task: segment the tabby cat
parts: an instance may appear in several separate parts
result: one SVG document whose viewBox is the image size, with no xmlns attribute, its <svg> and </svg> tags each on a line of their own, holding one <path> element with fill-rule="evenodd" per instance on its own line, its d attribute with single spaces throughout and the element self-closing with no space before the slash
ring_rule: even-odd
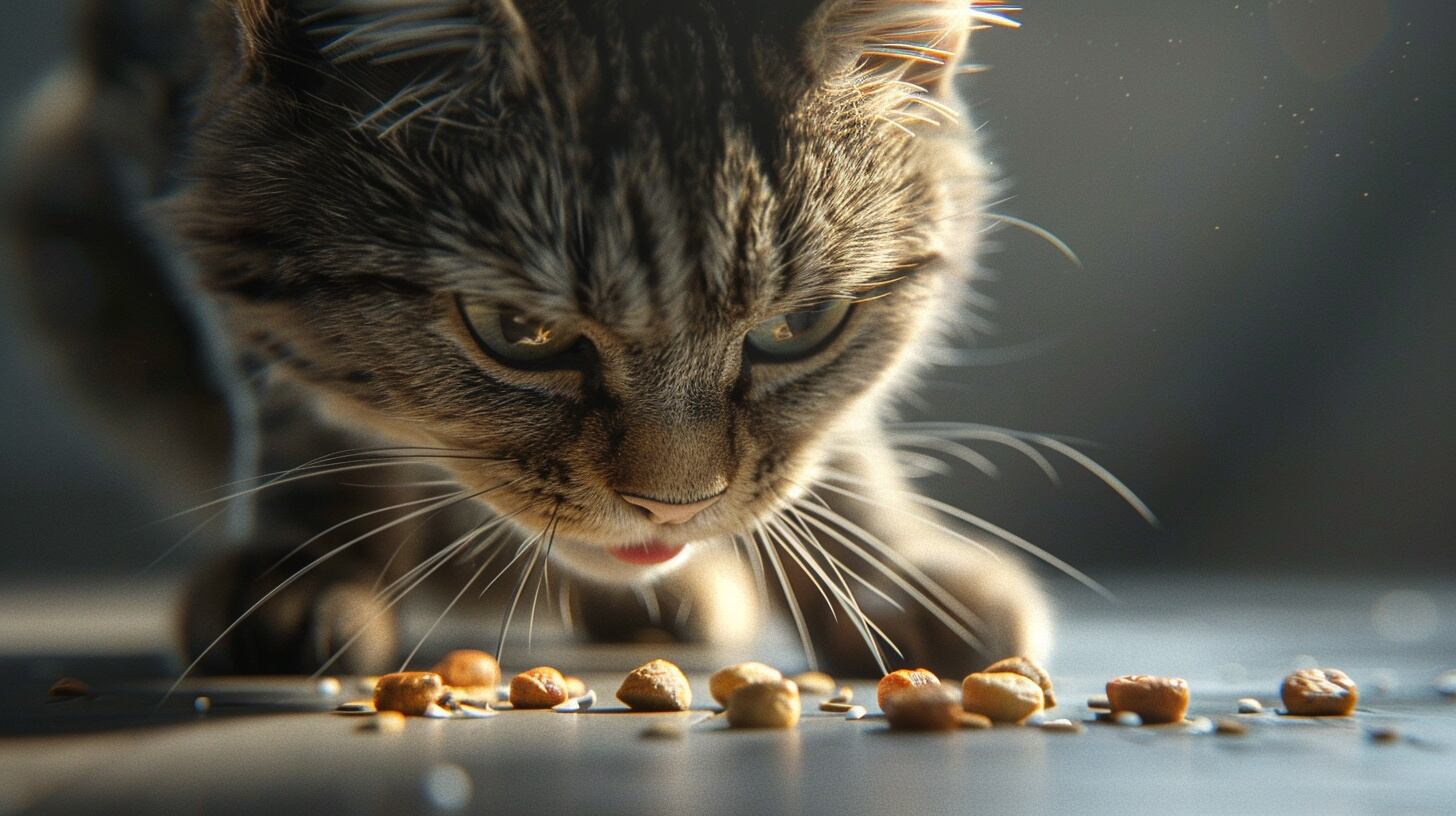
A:
<svg viewBox="0 0 1456 816">
<path fill-rule="evenodd" d="M 758 596 L 766 585 L 827 667 L 870 674 L 891 663 L 961 673 L 1011 653 L 1043 655 L 1050 643 L 1049 603 L 1021 562 L 960 532 L 909 484 L 889 426 L 897 402 L 965 316 L 992 181 L 954 87 L 972 29 L 1009 21 L 1010 8 L 965 0 L 97 0 L 83 7 L 79 54 L 35 96 L 16 160 L 10 224 L 35 311 L 73 379 L 141 458 L 180 481 L 218 483 L 226 450 L 249 491 L 204 506 L 240 545 L 196 580 L 183 617 L 186 647 L 206 671 L 311 671 L 326 663 L 361 672 L 390 667 L 405 651 L 392 603 L 431 574 L 464 597 L 501 578 L 504 620 L 548 592 L 593 639 L 626 638 L 653 621 L 679 638 L 740 643 L 760 629 Z M 671 609 L 643 609 L 644 588 L 670 599 Z M 392 488 L 345 488 L 398 472 Z"/>
</svg>

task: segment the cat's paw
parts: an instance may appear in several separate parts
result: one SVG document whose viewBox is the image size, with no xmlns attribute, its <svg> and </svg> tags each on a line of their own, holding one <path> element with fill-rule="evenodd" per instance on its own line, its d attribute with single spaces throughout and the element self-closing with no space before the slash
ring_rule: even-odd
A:
<svg viewBox="0 0 1456 816">
<path fill-rule="evenodd" d="M 890 668 L 926 667 L 942 677 L 958 679 L 1006 656 L 1025 655 L 1044 660 L 1051 646 L 1051 613 L 1048 599 L 1031 575 L 1008 556 L 998 560 L 983 556 L 966 558 L 949 557 L 916 565 L 974 618 L 968 628 L 975 642 L 971 643 L 927 608 L 903 592 L 888 592 L 904 609 L 897 609 L 880 598 L 857 592 L 861 607 L 900 648 L 901 656 L 886 648 L 883 655 Z M 820 653 L 832 671 L 853 676 L 878 676 L 879 669 L 861 635 L 840 612 L 839 621 L 829 624 L 830 635 Z"/>
<path fill-rule="evenodd" d="M 368 584 L 353 577 L 331 574 L 306 575 L 249 613 L 251 607 L 292 572 L 286 570 L 261 578 L 273 561 L 255 554 L 230 557 L 197 575 L 183 600 L 181 627 L 186 660 L 199 659 L 198 671 L 211 674 L 311 674 L 339 654 L 328 670 L 335 673 L 368 675 L 390 670 L 397 653 L 397 620 Z M 235 624 L 234 629 L 217 641 L 220 634 Z"/>
</svg>

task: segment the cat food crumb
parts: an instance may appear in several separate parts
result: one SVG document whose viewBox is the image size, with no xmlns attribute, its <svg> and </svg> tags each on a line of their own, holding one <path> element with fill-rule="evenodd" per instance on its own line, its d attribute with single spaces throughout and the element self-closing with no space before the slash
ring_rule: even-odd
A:
<svg viewBox="0 0 1456 816">
<path fill-rule="evenodd" d="M 848 703 L 829 700 L 820 703 L 818 710 L 833 713 L 845 713 L 856 706 Z"/>
<path fill-rule="evenodd" d="M 916 731 L 948 731 L 961 727 L 963 712 L 953 690 L 940 684 L 910 686 L 891 693 L 881 705 L 890 727 L 895 730 Z"/>
<path fill-rule="evenodd" d="M 658 723 L 645 728 L 639 735 L 645 739 L 680 739 L 686 736 L 686 731 L 681 726 L 670 723 Z"/>
<path fill-rule="evenodd" d="M 1140 715 L 1135 712 L 1129 711 L 1119 711 L 1111 714 L 1111 719 L 1116 725 L 1126 727 L 1138 727 L 1142 726 L 1144 721 Z"/>
<path fill-rule="evenodd" d="M 867 716 L 868 711 L 864 706 L 858 705 L 852 705 L 845 713 L 845 720 L 858 720 L 863 719 Z"/>
<path fill-rule="evenodd" d="M 531 669 L 515 676 L 510 683 L 509 701 L 514 709 L 547 709 L 565 702 L 568 698 L 565 679 L 559 671 L 551 667 L 544 666 Z"/>
<path fill-rule="evenodd" d="M 1183 719 L 1187 712 L 1190 695 L 1186 681 L 1180 678 L 1157 677 L 1146 675 L 1129 675 L 1116 678 L 1108 682 L 1106 691 L 1110 704 L 1115 711 L 1137 713 L 1146 724 L 1163 724 L 1177 722 Z"/>
<path fill-rule="evenodd" d="M 381 676 L 375 685 L 373 701 L 377 711 L 396 711 L 408 715 L 423 716 L 428 708 L 442 699 L 445 693 L 445 685 L 440 675 L 430 672 L 402 672 Z"/>
<path fill-rule="evenodd" d="M 1456 670 L 1449 670 L 1437 676 L 1434 681 L 1434 686 L 1437 692 L 1442 695 L 1449 698 L 1456 698 Z"/>
<path fill-rule="evenodd" d="M 1037 683 L 1021 674 L 1010 672 L 990 673 L 973 673 L 965 678 L 962 685 L 962 703 L 965 711 L 981 714 L 998 723 L 1022 723 L 1043 708 L 1043 692 Z"/>
<path fill-rule="evenodd" d="M 594 690 L 589 690 L 582 695 L 570 698 L 564 702 L 553 707 L 553 711 L 561 713 L 573 713 L 588 710 L 595 705 L 597 698 L 596 694 Z"/>
<path fill-rule="evenodd" d="M 196 713 L 201 714 L 205 714 L 209 712 L 213 703 L 210 698 L 206 696 L 199 696 L 193 699 L 193 708 Z"/>
<path fill-rule="evenodd" d="M 1254 698 L 1241 698 L 1237 701 L 1238 713 L 1243 714 L 1260 714 L 1264 712 L 1264 707 L 1260 701 Z"/>
<path fill-rule="evenodd" d="M 341 682 L 337 678 L 329 677 L 324 677 L 317 680 L 315 688 L 317 693 L 322 696 L 331 697 L 337 697 L 343 693 L 343 687 Z"/>
<path fill-rule="evenodd" d="M 81 680 L 67 677 L 57 681 L 49 688 L 49 696 L 53 698 L 73 698 L 89 696 L 91 692 L 89 685 Z"/>
<path fill-rule="evenodd" d="M 463 719 L 483 719 L 496 716 L 498 712 L 491 709 L 468 704 L 457 704 L 453 709 L 456 717 Z"/>
<path fill-rule="evenodd" d="M 627 675 L 617 692 L 616 697 L 631 709 L 639 711 L 669 711 L 686 710 L 691 706 L 692 694 L 687 678 L 675 664 L 658 658 L 641 666 Z"/>
<path fill-rule="evenodd" d="M 1397 729 L 1389 727 L 1379 727 L 1370 729 L 1367 733 L 1367 736 L 1370 741 L 1377 744 L 1393 744 L 1399 742 L 1401 738 L 1400 732 Z"/>
<path fill-rule="evenodd" d="M 722 669 L 712 675 L 709 680 L 710 694 L 719 704 L 725 706 L 734 691 L 743 686 L 752 683 L 768 683 L 784 679 L 779 670 L 760 662 L 751 661 L 736 664 Z"/>
<path fill-rule="evenodd" d="M 833 697 L 829 698 L 828 702 L 841 703 L 852 703 L 854 695 L 853 689 L 849 687 L 841 687 Z"/>
<path fill-rule="evenodd" d="M 801 694 L 814 695 L 827 695 L 835 692 L 837 684 L 833 677 L 823 672 L 813 671 L 797 674 L 791 678 L 799 688 Z"/>
<path fill-rule="evenodd" d="M 397 711 L 389 710 L 380 712 L 360 727 L 361 731 L 385 734 L 397 734 L 404 730 L 406 719 L 405 715 Z"/>
<path fill-rule="evenodd" d="M 1344 672 L 1334 669 L 1302 669 L 1286 677 L 1281 687 L 1281 697 L 1286 711 L 1292 715 L 1315 716 L 1349 716 L 1354 710 L 1358 702 L 1358 690 L 1355 684 Z"/>
<path fill-rule="evenodd" d="M 1105 695 L 1097 695 L 1088 698 L 1086 704 L 1089 709 L 1107 711 L 1111 711 L 1111 703 Z"/>
<path fill-rule="evenodd" d="M 585 683 L 581 678 L 574 676 L 566 676 L 565 681 L 567 693 L 572 698 L 581 698 L 587 695 L 589 690 Z"/>
<path fill-rule="evenodd" d="M 501 675 L 499 666 L 494 656 L 485 651 L 464 649 L 449 652 L 434 666 L 433 671 L 441 676 L 445 684 L 451 687 L 455 696 L 486 704 L 493 701 L 496 686 L 500 683 Z"/>
<path fill-rule="evenodd" d="M 1078 734 L 1082 733 L 1085 729 L 1082 723 L 1063 718 L 1046 721 L 1040 726 L 1041 730 L 1056 733 L 1069 733 Z"/>
<path fill-rule="evenodd" d="M 1056 703 L 1051 678 L 1043 668 L 1030 658 L 1022 656 L 1016 656 L 1001 660 L 982 670 L 982 673 L 996 673 L 1007 672 L 1019 674 L 1033 681 L 1043 690 L 1043 708 L 1049 709 L 1055 707 Z"/>
<path fill-rule="evenodd" d="M 798 723 L 801 713 L 801 704 L 799 691 L 794 681 L 781 679 L 776 681 L 750 683 L 737 687 L 729 698 L 726 714 L 729 725 L 734 728 L 792 728 Z"/>
<path fill-rule="evenodd" d="M 438 703 L 431 703 L 425 709 L 422 716 L 433 719 L 451 719 L 454 715 L 451 710 L 444 708 Z"/>
<path fill-rule="evenodd" d="M 936 675 L 927 669 L 900 669 L 885 675 L 877 685 L 877 703 L 883 712 L 887 700 L 890 695 L 896 692 L 915 687 L 939 685 L 940 681 Z"/>
<path fill-rule="evenodd" d="M 1242 722 L 1233 718 L 1225 717 L 1219 719 L 1216 724 L 1215 733 L 1222 735 L 1236 736 L 1245 734 L 1248 730 L 1246 725 Z"/>
<path fill-rule="evenodd" d="M 1215 723 L 1209 718 L 1200 716 L 1189 719 L 1186 725 L 1185 732 L 1189 734 L 1198 735 L 1205 735 L 1215 733 L 1216 729 Z"/>
</svg>

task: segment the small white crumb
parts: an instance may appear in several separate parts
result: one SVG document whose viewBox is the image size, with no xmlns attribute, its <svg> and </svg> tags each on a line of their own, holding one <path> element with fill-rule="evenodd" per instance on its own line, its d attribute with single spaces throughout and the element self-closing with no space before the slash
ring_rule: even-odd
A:
<svg viewBox="0 0 1456 816">
<path fill-rule="evenodd" d="M 454 716 L 450 711 L 442 707 L 436 703 L 430 703 L 424 712 L 423 716 L 427 718 L 438 719 L 448 719 Z"/>
<path fill-rule="evenodd" d="M 1199 716 L 1187 720 L 1185 731 L 1186 733 L 1196 735 L 1204 735 L 1214 733 L 1216 729 L 1215 723 L 1208 717 Z"/>
<path fill-rule="evenodd" d="M 867 716 L 868 712 L 865 706 L 857 705 L 853 705 L 845 713 L 845 720 L 860 720 Z"/>
<path fill-rule="evenodd" d="M 497 712 L 488 708 L 483 708 L 467 704 L 461 704 L 456 707 L 454 714 L 457 718 L 466 719 L 479 719 L 488 718 L 496 716 Z"/>
<path fill-rule="evenodd" d="M 1047 720 L 1040 725 L 1041 730 L 1056 733 L 1081 733 L 1085 730 L 1083 724 L 1067 719 L 1063 718 L 1061 719 Z"/>
<path fill-rule="evenodd" d="M 1264 707 L 1260 701 L 1254 698 L 1249 698 L 1240 698 L 1237 702 L 1238 712 L 1242 714 L 1259 714 L 1264 712 Z"/>
<path fill-rule="evenodd" d="M 1451 670 L 1442 673 L 1435 678 L 1434 683 L 1435 688 L 1438 693 L 1444 696 L 1451 697 L 1456 697 L 1456 670 Z"/>
<path fill-rule="evenodd" d="M 1128 711 L 1121 711 L 1115 713 L 1112 718 L 1115 723 L 1120 726 L 1131 727 L 1140 727 L 1143 723 L 1141 716 L 1134 712 Z"/>
<path fill-rule="evenodd" d="M 1029 727 L 1040 727 L 1048 720 L 1044 711 L 1036 711 L 1027 717 L 1022 723 Z"/>
</svg>

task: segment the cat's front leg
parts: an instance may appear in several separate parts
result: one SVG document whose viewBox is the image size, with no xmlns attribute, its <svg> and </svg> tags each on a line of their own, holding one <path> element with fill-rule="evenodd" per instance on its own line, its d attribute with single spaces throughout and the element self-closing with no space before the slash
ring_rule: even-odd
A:
<svg viewBox="0 0 1456 816">
<path fill-rule="evenodd" d="M 889 447 L 870 434 L 858 434 L 850 453 L 836 459 L 823 471 L 819 484 L 797 501 L 795 531 L 803 537 L 812 532 L 817 543 L 892 599 L 893 603 L 848 581 L 860 608 L 899 647 L 902 657 L 885 648 L 888 667 L 927 667 L 946 677 L 960 677 L 1003 657 L 1020 654 L 1044 658 L 1051 645 L 1051 614 L 1049 600 L 1017 553 L 958 535 L 951 522 L 913 499 L 913 488 L 902 477 Z M 830 617 L 819 595 L 800 574 L 795 591 L 815 627 L 814 638 L 825 661 L 837 671 L 869 676 L 879 671 L 853 615 L 842 610 Z M 865 556 L 873 557 L 882 567 L 871 566 Z"/>
</svg>

